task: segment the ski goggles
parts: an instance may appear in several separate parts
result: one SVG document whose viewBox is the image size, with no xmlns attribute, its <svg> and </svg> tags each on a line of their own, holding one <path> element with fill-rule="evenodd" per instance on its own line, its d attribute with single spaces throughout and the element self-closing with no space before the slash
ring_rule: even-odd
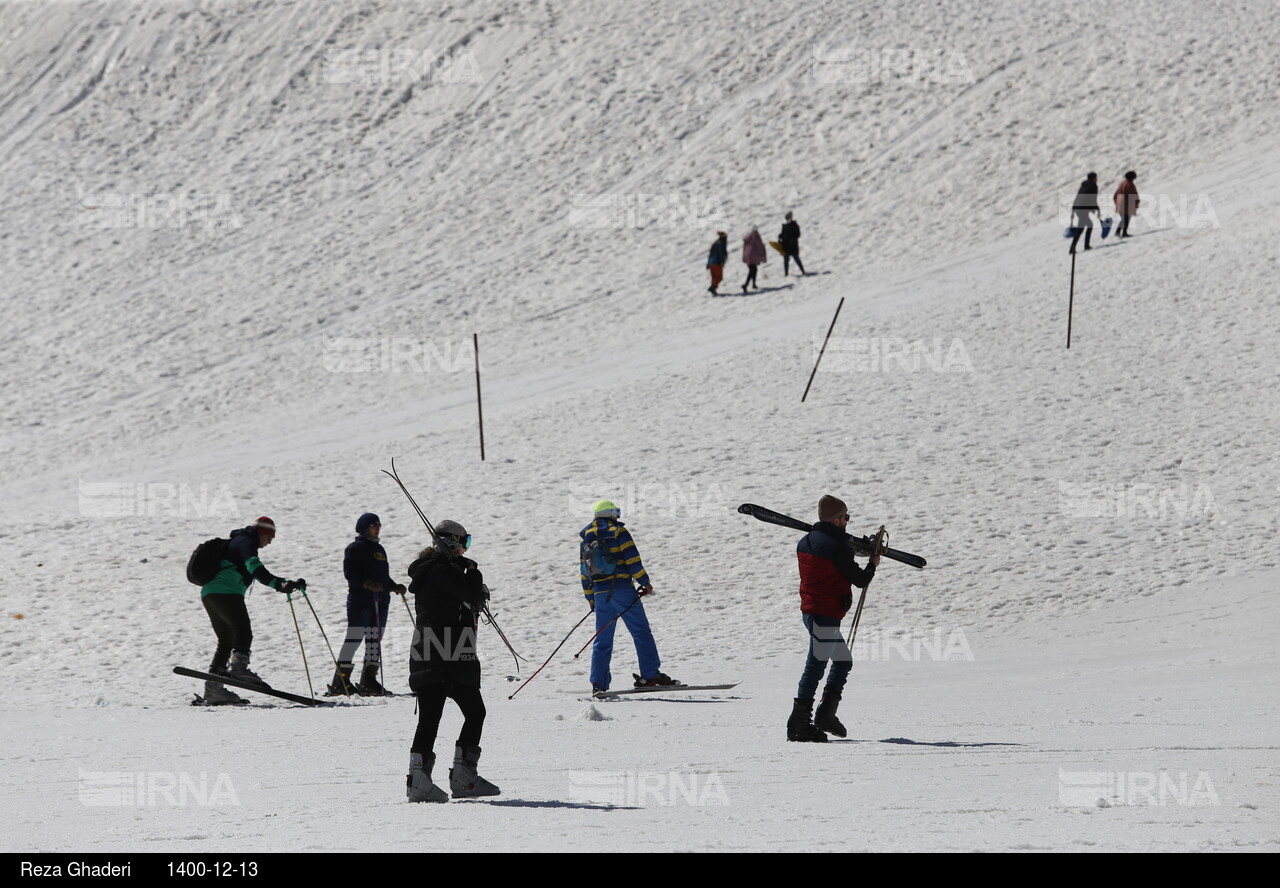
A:
<svg viewBox="0 0 1280 888">
<path fill-rule="evenodd" d="M 452 534 L 440 534 L 442 539 L 447 540 L 456 545 L 461 545 L 468 551 L 472 542 L 472 536 L 469 534 L 464 537 Z"/>
</svg>

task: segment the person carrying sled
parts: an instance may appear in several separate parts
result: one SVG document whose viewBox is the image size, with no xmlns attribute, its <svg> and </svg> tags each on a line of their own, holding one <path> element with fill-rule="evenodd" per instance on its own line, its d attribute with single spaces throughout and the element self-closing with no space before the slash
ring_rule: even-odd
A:
<svg viewBox="0 0 1280 888">
<path fill-rule="evenodd" d="M 748 276 L 742 287 L 743 294 L 747 294 L 748 285 L 758 290 L 757 277 L 757 265 L 767 262 L 766 248 L 757 228 L 753 226 L 750 232 L 743 239 L 743 262 L 748 266 Z"/>
<path fill-rule="evenodd" d="M 1113 198 L 1119 219 L 1116 238 L 1126 238 L 1131 237 L 1128 230 L 1131 217 L 1136 214 L 1140 204 L 1140 199 L 1135 183 L 1137 176 L 1135 171 L 1128 171 L 1114 193 Z"/>
<path fill-rule="evenodd" d="M 306 588 L 305 579 L 285 580 L 270 573 L 259 558 L 259 550 L 273 542 L 276 532 L 275 523 L 265 515 L 249 526 L 232 531 L 224 554 L 215 577 L 201 587 L 201 602 L 208 615 L 218 642 L 208 672 L 269 688 L 268 684 L 249 669 L 252 632 L 244 595 L 253 581 L 284 593 Z M 204 702 L 208 705 L 238 704 L 246 702 L 219 682 L 207 681 L 205 687 Z"/>
<path fill-rule="evenodd" d="M 723 278 L 723 272 L 727 259 L 727 232 L 717 232 L 717 238 L 713 243 L 710 249 L 707 262 L 707 267 L 710 271 L 711 279 L 711 284 L 708 290 L 713 296 L 719 296 L 718 287 Z"/>
<path fill-rule="evenodd" d="M 415 597 L 416 622 L 410 658 L 409 686 L 418 700 L 418 722 L 411 748 L 409 773 L 406 780 L 406 794 L 410 802 L 448 802 L 449 794 L 433 783 L 434 747 L 446 698 L 454 699 L 464 717 L 448 779 L 453 798 L 499 795 L 499 788 L 477 774 L 481 737 L 486 711 L 481 692 L 481 668 L 476 652 L 476 623 L 490 595 L 476 562 L 465 556 L 472 539 L 460 523 L 446 519 L 435 526 L 436 538 L 407 569 L 412 580 L 408 589 Z"/>
<path fill-rule="evenodd" d="M 787 212 L 784 224 L 778 236 L 778 241 L 783 250 L 784 276 L 789 276 L 789 263 L 794 260 L 802 276 L 806 273 L 800 259 L 799 241 L 800 237 L 800 227 L 793 217 L 793 212 Z"/>
<path fill-rule="evenodd" d="M 407 587 L 392 580 L 385 550 L 379 541 L 381 522 L 375 513 L 365 513 L 355 522 L 356 538 L 345 549 L 343 563 L 344 575 L 348 583 L 346 635 L 339 655 L 334 677 L 326 692 L 326 696 L 351 695 L 353 691 L 351 679 L 355 653 L 363 641 L 365 646 L 362 675 L 353 690 L 367 696 L 381 696 L 387 693 L 377 678 L 381 662 L 381 640 L 385 632 L 391 592 L 404 595 Z"/>
<path fill-rule="evenodd" d="M 639 674 L 633 674 L 634 687 L 671 687 L 680 683 L 660 671 L 661 662 L 641 598 L 653 593 L 653 585 L 644 567 L 632 536 L 621 521 L 619 508 L 610 500 L 599 500 L 593 506 L 594 520 L 580 532 L 582 553 L 599 552 L 593 563 L 583 560 L 580 567 L 580 580 L 584 594 L 595 615 L 597 632 L 593 648 L 590 675 L 593 693 L 607 691 L 611 684 L 610 664 L 616 625 L 619 620 L 625 624 L 633 639 L 639 661 Z"/>
<path fill-rule="evenodd" d="M 1091 250 L 1090 241 L 1093 227 L 1091 215 L 1095 213 L 1101 218 L 1101 213 L 1098 203 L 1097 173 L 1090 172 L 1080 186 L 1073 203 L 1073 213 L 1074 217 L 1073 236 L 1069 254 L 1075 255 L 1078 242 L 1082 233 L 1085 235 L 1084 250 Z"/>
<path fill-rule="evenodd" d="M 880 555 L 872 555 L 865 569 L 857 566 L 846 528 L 850 518 L 846 505 L 836 497 L 824 495 L 818 505 L 819 520 L 797 545 L 802 620 L 809 637 L 808 654 L 787 726 L 787 740 L 804 742 L 827 742 L 827 732 L 844 738 L 848 732 L 835 716 L 852 664 L 852 653 L 841 635 L 841 621 L 853 605 L 852 587 L 865 588 L 873 579 Z M 831 667 L 817 712 L 813 712 L 815 694 L 829 662 Z"/>
</svg>

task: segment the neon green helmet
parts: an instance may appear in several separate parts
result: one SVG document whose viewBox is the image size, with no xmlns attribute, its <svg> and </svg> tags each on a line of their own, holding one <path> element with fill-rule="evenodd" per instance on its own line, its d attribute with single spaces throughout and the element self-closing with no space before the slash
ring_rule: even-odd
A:
<svg viewBox="0 0 1280 888">
<path fill-rule="evenodd" d="M 620 517 L 620 511 L 616 505 L 610 500 L 606 499 L 601 499 L 594 504 L 593 511 L 595 517 L 603 517 L 616 518 Z"/>
</svg>

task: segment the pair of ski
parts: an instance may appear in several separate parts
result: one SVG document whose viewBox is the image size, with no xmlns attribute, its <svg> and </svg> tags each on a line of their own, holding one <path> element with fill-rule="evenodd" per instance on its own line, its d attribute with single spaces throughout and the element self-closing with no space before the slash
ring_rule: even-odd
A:
<svg viewBox="0 0 1280 888">
<path fill-rule="evenodd" d="M 596 691 L 592 693 L 593 698 L 602 700 L 620 696 L 678 691 L 682 692 L 691 691 L 729 690 L 737 686 L 741 682 L 705 685 L 690 685 L 681 683 L 667 686 L 648 686 L 617 690 Z"/>
<path fill-rule="evenodd" d="M 763 522 L 807 532 L 812 531 L 812 525 L 799 520 L 758 505 L 747 503 L 738 506 L 738 512 L 749 515 Z M 924 568 L 927 563 L 923 557 L 891 548 L 886 548 L 882 553 L 883 557 L 920 569 Z M 855 553 L 861 556 L 870 556 L 876 549 L 878 544 L 874 538 L 862 536 L 851 536 L 850 543 Z"/>
<path fill-rule="evenodd" d="M 266 686 L 236 679 L 226 676 L 195 670 L 180 666 L 176 666 L 172 669 L 175 674 L 200 679 L 262 694 L 307 706 L 334 706 L 334 701 L 321 700 L 277 690 Z"/>
</svg>

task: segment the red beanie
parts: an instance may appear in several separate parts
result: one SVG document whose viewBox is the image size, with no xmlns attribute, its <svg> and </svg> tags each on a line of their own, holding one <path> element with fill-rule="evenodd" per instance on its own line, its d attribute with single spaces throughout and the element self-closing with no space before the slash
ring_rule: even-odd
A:
<svg viewBox="0 0 1280 888">
<path fill-rule="evenodd" d="M 276 533 L 276 528 L 274 522 L 268 517 L 263 516 L 258 518 L 251 527 L 262 533 L 267 533 L 273 537 Z"/>
</svg>

